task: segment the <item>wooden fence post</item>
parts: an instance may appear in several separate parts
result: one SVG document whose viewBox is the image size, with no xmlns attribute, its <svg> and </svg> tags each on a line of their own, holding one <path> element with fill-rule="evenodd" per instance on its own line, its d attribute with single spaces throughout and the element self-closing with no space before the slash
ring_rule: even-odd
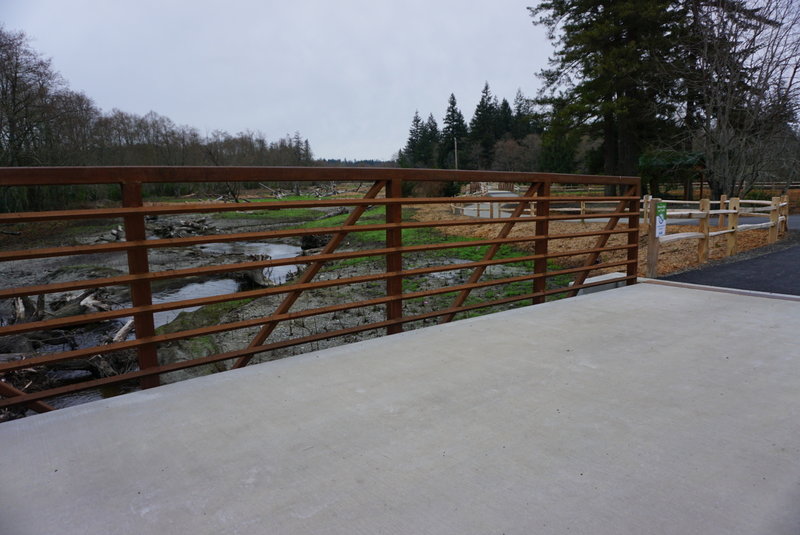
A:
<svg viewBox="0 0 800 535">
<path fill-rule="evenodd" d="M 727 195 L 721 195 L 719 202 L 719 210 L 726 210 L 727 200 Z M 719 214 L 718 227 L 724 227 L 726 220 L 725 214 Z"/>
<path fill-rule="evenodd" d="M 734 231 L 727 234 L 726 256 L 730 256 L 736 253 L 737 245 L 738 219 L 739 219 L 740 201 L 738 197 L 732 197 L 729 202 L 729 209 L 736 212 L 729 214 L 728 221 L 728 230 Z"/>
<path fill-rule="evenodd" d="M 789 196 L 784 194 L 781 198 L 781 205 L 782 203 L 780 214 L 784 218 L 782 224 L 781 228 L 783 233 L 788 232 L 789 201 Z"/>
<path fill-rule="evenodd" d="M 698 244 L 698 260 L 701 264 L 708 261 L 709 253 L 709 242 L 710 212 L 711 203 L 710 199 L 701 199 L 699 208 L 701 212 L 704 212 L 704 216 L 699 219 L 699 230 L 703 235 L 705 237 L 699 239 Z"/>
<path fill-rule="evenodd" d="M 781 205 L 781 197 L 776 196 L 771 199 L 770 221 L 771 225 L 768 232 L 768 243 L 775 243 L 778 238 L 781 210 L 780 203 Z"/>
<path fill-rule="evenodd" d="M 660 199 L 651 198 L 649 202 L 648 213 L 648 246 L 647 257 L 646 276 L 649 278 L 656 278 L 658 275 L 658 259 L 660 244 L 659 239 L 655 236 L 656 226 L 656 218 L 657 212 L 656 207 Z"/>
</svg>

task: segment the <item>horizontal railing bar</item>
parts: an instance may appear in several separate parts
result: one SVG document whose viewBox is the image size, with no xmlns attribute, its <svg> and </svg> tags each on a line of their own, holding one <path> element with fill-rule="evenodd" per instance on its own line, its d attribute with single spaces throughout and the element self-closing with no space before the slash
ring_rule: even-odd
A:
<svg viewBox="0 0 800 535">
<path fill-rule="evenodd" d="M 778 210 L 779 206 L 765 206 L 767 207 L 755 208 L 750 208 L 746 210 L 742 210 L 743 213 L 753 214 L 757 214 L 764 218 L 766 212 L 770 212 Z"/>
<path fill-rule="evenodd" d="M 546 219 L 550 220 L 573 219 L 560 216 L 531 216 L 531 217 L 447 220 L 443 221 L 394 223 L 332 227 L 302 228 L 231 234 L 222 234 L 149 240 L 125 241 L 101 244 L 20 250 L 0 251 L 0 261 L 10 261 L 75 255 L 122 252 L 140 248 L 186 247 L 211 243 L 220 243 L 266 239 L 282 239 L 301 236 L 328 234 L 343 232 L 349 233 L 401 229 L 409 229 L 454 226 L 467 226 L 514 222 L 534 222 Z M 629 212 L 610 212 L 584 217 L 587 219 L 613 217 L 627 217 Z"/>
<path fill-rule="evenodd" d="M 121 275 L 123 276 L 82 280 L 44 285 L 30 286 L 0 290 L 0 299 L 5 299 L 17 297 L 70 291 L 111 286 L 125 285 L 143 278 L 150 278 L 139 275 Z M 405 276 L 412 276 L 417 274 L 432 273 L 498 264 L 518 262 L 546 258 L 555 258 L 622 249 L 632 247 L 629 245 L 571 251 L 554 252 L 547 255 L 536 255 L 499 259 L 483 262 L 476 262 L 416 269 L 404 271 Z M 222 300 L 210 301 L 216 297 L 199 298 L 210 300 L 206 304 L 210 304 L 252 296 L 256 297 L 290 292 L 295 290 L 310 288 L 312 284 L 328 283 L 330 281 L 322 281 L 301 285 L 290 285 L 230 294 L 225 294 L 239 297 Z M 175 303 L 186 303 L 199 301 L 195 299 L 168 303 L 163 303 L 151 306 L 153 312 L 196 306 L 193 304 L 185 304 L 181 306 L 169 306 Z M 374 275 L 368 275 L 363 279 L 356 282 L 368 282 L 387 278 L 385 273 Z M 335 281 L 346 281 L 341 283 L 331 284 L 333 286 L 346 284 L 362 277 L 355 277 L 348 279 L 335 279 Z M 175 271 L 155 272 L 169 274 Z M 396 272 L 390 276 L 397 276 Z M 180 274 L 179 276 L 192 276 Z M 188 271 L 193 272 L 190 267 Z"/>
<path fill-rule="evenodd" d="M 767 200 L 756 200 L 740 199 L 740 205 L 743 204 L 761 205 L 768 206 L 772 204 L 772 202 Z"/>
<path fill-rule="evenodd" d="M 625 276 L 617 279 L 594 282 L 519 296 L 515 296 L 491 302 L 455 307 L 413 316 L 379 322 L 268 344 L 243 349 L 160 366 L 119 375 L 22 395 L 0 400 L 0 408 L 22 404 L 89 389 L 127 382 L 145 377 L 167 373 L 184 369 L 253 355 L 276 349 L 294 346 L 380 328 L 398 324 L 414 322 L 455 313 L 465 312 L 476 309 L 529 299 L 541 296 L 553 295 L 579 289 L 635 279 L 635 276 Z"/>
<path fill-rule="evenodd" d="M 638 229 L 628 229 L 601 230 L 546 236 L 532 236 L 460 242 L 453 242 L 393 248 L 372 249 L 337 253 L 312 255 L 229 264 L 224 264 L 123 276 L 108 278 L 106 285 L 127 284 L 131 282 L 145 280 L 159 280 L 245 271 L 268 267 L 325 262 L 384 255 L 390 253 L 409 253 L 469 247 L 478 247 L 496 244 L 505 244 L 548 239 L 552 240 L 588 237 L 609 234 L 617 234 L 638 232 Z M 0 295 L 11 296 L 16 289 L 5 289 Z M 41 289 L 47 286 L 31 287 Z M 53 293 L 38 291 L 34 293 Z"/>
<path fill-rule="evenodd" d="M 685 239 L 705 239 L 705 233 L 695 232 L 682 232 L 684 233 L 669 234 L 662 236 L 658 238 L 659 242 L 662 244 Z"/>
<path fill-rule="evenodd" d="M 234 293 L 135 307 L 65 317 L 56 319 L 16 324 L 0 327 L 0 336 L 4 336 L 29 332 L 54 329 L 129 317 L 139 313 L 153 313 L 190 307 L 199 306 L 286 293 L 299 290 L 303 291 L 329 287 L 382 280 L 396 276 L 408 277 L 424 274 L 492 265 L 579 255 L 597 252 L 596 248 L 583 251 L 572 251 L 562 254 L 556 253 L 549 255 L 531 255 L 527 257 L 520 257 L 453 265 L 444 267 L 438 266 L 431 268 L 377 274 L 334 280 L 337 282 L 320 281 L 298 285 L 293 285 Z M 600 251 L 610 251 L 614 248 L 601 248 Z M 621 246 L 617 249 L 629 248 L 629 246 Z"/>
<path fill-rule="evenodd" d="M 715 231 L 713 232 L 709 232 L 709 237 L 713 237 L 730 233 L 734 233 L 738 231 L 735 229 L 724 229 L 726 230 Z"/>
<path fill-rule="evenodd" d="M 242 211 L 276 210 L 300 208 L 332 208 L 346 206 L 384 206 L 399 205 L 406 206 L 436 204 L 452 204 L 454 197 L 429 197 L 427 198 L 370 198 L 332 199 L 309 201 L 285 201 L 250 203 L 245 206 L 237 203 L 176 204 L 153 206 L 109 208 L 80 210 L 64 210 L 40 212 L 24 212 L 0 214 L 0 223 L 14 223 L 80 219 L 117 218 L 133 215 L 153 216 L 198 213 L 208 213 Z M 549 201 L 556 203 L 579 202 L 593 197 L 515 197 L 511 198 L 497 197 L 476 197 L 461 202 L 465 204 L 485 203 L 516 204 L 523 202 Z M 606 198 L 612 201 L 631 201 L 640 199 L 634 196 L 617 196 Z"/>
<path fill-rule="evenodd" d="M 436 182 L 445 181 L 476 182 L 493 181 L 527 183 L 548 182 L 571 184 L 638 184 L 638 177 L 494 171 L 428 169 L 320 167 L 258 167 L 142 166 L 116 167 L 13 167 L 0 168 L 0 186 L 67 185 L 90 184 L 119 184 L 135 182 L 145 183 L 204 182 L 281 182 L 314 181 L 358 182 L 397 179 L 418 182 Z"/>
<path fill-rule="evenodd" d="M 737 232 L 741 232 L 751 230 L 762 229 L 766 229 L 775 226 L 775 222 L 766 222 L 759 224 L 747 224 L 739 225 L 736 229 Z"/>
<path fill-rule="evenodd" d="M 667 219 L 702 219 L 708 217 L 708 213 L 700 211 L 692 210 L 686 211 L 667 211 Z"/>
</svg>

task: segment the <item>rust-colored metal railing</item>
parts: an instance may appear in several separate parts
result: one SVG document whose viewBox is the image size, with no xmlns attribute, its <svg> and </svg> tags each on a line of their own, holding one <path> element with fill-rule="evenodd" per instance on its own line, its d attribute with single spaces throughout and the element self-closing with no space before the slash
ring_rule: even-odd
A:
<svg viewBox="0 0 800 535">
<path fill-rule="evenodd" d="M 245 366 L 256 356 L 292 347 L 384 328 L 387 334 L 402 332 L 404 325 L 436 320 L 443 324 L 463 313 L 527 301 L 538 304 L 555 295 L 575 295 L 580 289 L 600 283 L 585 283 L 592 270 L 615 267 L 626 272 L 619 280 L 631 285 L 636 281 L 639 235 L 639 178 L 471 171 L 355 168 L 142 167 L 80 168 L 0 168 L 0 188 L 32 186 L 64 187 L 97 184 L 119 184 L 122 204 L 116 207 L 0 214 L 0 224 L 9 224 L 115 218 L 124 222 L 125 241 L 37 248 L 14 243 L 0 252 L 0 263 L 77 255 L 126 253 L 129 274 L 19 287 L 13 280 L 3 280 L 0 299 L 11 299 L 125 285 L 130 289 L 131 303 L 115 309 L 0 326 L 0 336 L 13 336 L 133 317 L 135 337 L 105 344 L 62 351 L 26 354 L 0 361 L 0 376 L 27 369 L 45 369 L 78 359 L 102 357 L 121 351 L 135 351 L 137 367 L 132 371 L 37 391 L 0 379 L 0 408 L 23 407 L 41 412 L 53 409 L 46 400 L 80 391 L 136 381 L 142 389 L 157 386 L 161 375 L 211 363 L 228 363 L 234 368 Z M 364 196 L 248 203 L 173 203 L 145 206 L 142 189 L 148 183 L 238 182 L 287 183 L 302 182 L 371 183 Z M 312 228 L 299 226 L 250 232 L 155 239 L 148 235 L 148 216 L 341 207 L 351 210 L 342 224 Z M 323 234 L 332 237 L 322 249 L 311 255 L 152 271 L 147 254 L 157 249 L 190 247 L 203 244 L 298 238 Z M 403 210 L 428 205 L 450 206 L 454 198 L 403 197 L 404 184 L 439 181 L 478 182 L 492 181 L 522 185 L 522 197 L 465 197 L 463 203 L 500 203 L 515 206 L 508 217 L 486 218 L 455 217 L 431 221 L 410 219 Z M 297 264 L 306 266 L 292 283 L 233 293 L 153 304 L 152 283 L 189 277 L 208 276 Z M 159 332 L 154 326 L 154 313 L 271 296 L 283 296 L 271 313 L 173 332 Z M 249 343 L 238 349 L 203 355 L 186 361 L 162 362 L 158 350 L 165 344 L 251 328 L 259 329 Z M 291 311 L 301 297 L 310 292 L 376 282 L 385 286 L 380 296 Z M 606 221 L 604 228 L 554 233 L 552 223 L 576 218 L 550 208 L 588 200 L 617 202 L 614 211 L 582 215 L 580 219 Z M 432 243 L 404 244 L 403 231 L 492 224 L 493 237 L 464 242 L 441 239 Z M 404 268 L 410 255 L 436 254 L 463 247 L 484 247 L 481 260 Z M 333 262 L 379 257 L 385 266 L 380 272 L 319 279 L 318 275 Z M 551 195 L 552 184 L 614 185 L 623 194 L 601 197 Z M 320 317 L 326 322 L 321 330 L 301 336 L 269 340 L 279 324 Z M 470 270 L 467 281 L 424 289 L 404 289 L 404 280 Z M 330 317 L 369 307 L 384 308 L 383 319 L 336 327 Z M 382 247 L 341 248 L 352 236 L 365 231 L 386 233 Z M 477 291 L 517 283 L 531 283 L 529 291 L 511 293 L 499 298 L 475 299 Z M 485 277 L 489 268 L 522 262 L 532 265 L 532 271 L 512 276 Z M 453 297 L 445 306 L 411 313 L 403 308 L 406 303 Z M 590 246 L 553 250 L 548 245 L 555 240 L 581 240 L 594 239 Z M 378 223 L 360 221 L 366 212 L 375 207 L 385 207 L 385 221 Z M 497 257 L 502 245 L 516 245 L 522 249 L 517 256 Z M 556 267 L 553 260 L 581 259 L 570 267 Z M 572 278 L 571 283 L 553 287 L 547 282 L 562 277 Z M 526 222 L 534 232 L 511 233 Z M 609 246 L 610 237 L 620 235 L 623 239 Z M 617 258 L 599 260 L 604 252 Z M 627 226 L 617 225 L 624 218 Z"/>
</svg>

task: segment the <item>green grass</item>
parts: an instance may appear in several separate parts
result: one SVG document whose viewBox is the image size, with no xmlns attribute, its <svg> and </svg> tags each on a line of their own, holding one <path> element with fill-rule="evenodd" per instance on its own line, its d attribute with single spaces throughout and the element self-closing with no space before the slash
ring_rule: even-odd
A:
<svg viewBox="0 0 800 535">
<path fill-rule="evenodd" d="M 260 198 L 248 199 L 248 201 L 253 202 L 278 202 L 297 201 L 318 200 L 318 197 L 311 195 L 291 195 L 289 196 L 285 196 L 280 199 L 270 198 Z"/>
<path fill-rule="evenodd" d="M 489 246 L 478 246 L 470 247 L 468 242 L 479 241 L 475 238 L 446 235 L 434 228 L 402 229 L 402 242 L 404 246 L 413 246 L 437 243 L 463 243 L 464 247 L 425 252 L 433 258 L 452 258 L 469 261 L 478 261 L 483 259 Z M 348 235 L 348 239 L 366 246 L 382 246 L 386 239 L 386 231 L 367 231 L 353 232 Z M 301 225 L 300 228 L 318 228 L 342 226 L 350 214 L 339 215 L 307 222 Z M 366 211 L 358 221 L 356 225 L 380 224 L 385 222 L 385 207 L 381 206 Z M 510 258 L 530 255 L 510 245 L 503 244 L 493 258 L 499 259 Z M 532 268 L 532 261 L 511 263 L 510 266 Z"/>
<path fill-rule="evenodd" d="M 196 328 L 202 326 L 215 325 L 221 323 L 222 317 L 227 313 L 251 302 L 255 298 L 246 298 L 237 300 L 211 304 L 203 306 L 196 310 L 188 312 L 182 312 L 171 322 L 161 326 L 156 329 L 156 334 L 168 334 Z"/>
<path fill-rule="evenodd" d="M 309 228 L 332 227 L 342 226 L 346 221 L 350 214 L 338 214 L 338 215 L 317 219 L 313 221 L 308 221 L 297 228 Z M 380 224 L 385 222 L 385 207 L 381 206 L 376 206 L 366 211 L 358 220 L 357 225 L 376 224 Z M 357 234 L 352 234 L 352 236 L 361 235 L 365 233 L 359 233 Z M 376 231 L 383 235 L 384 231 Z"/>
<path fill-rule="evenodd" d="M 302 220 L 318 218 L 321 214 L 320 210 L 304 208 L 287 208 L 276 210 L 263 210 L 239 212 L 224 212 L 216 214 L 214 217 L 218 219 L 236 219 L 285 220 Z"/>
<path fill-rule="evenodd" d="M 317 197 L 309 195 L 296 195 L 292 196 L 286 196 L 281 199 L 267 198 L 248 199 L 249 203 L 239 203 L 244 211 L 240 212 L 224 212 L 213 215 L 217 219 L 249 219 L 295 221 L 312 220 L 320 218 L 323 212 L 318 209 L 306 208 L 284 208 L 272 210 L 266 210 L 260 209 L 252 210 L 248 210 L 248 207 L 255 203 L 269 203 L 274 202 L 297 201 L 317 200 Z"/>
</svg>

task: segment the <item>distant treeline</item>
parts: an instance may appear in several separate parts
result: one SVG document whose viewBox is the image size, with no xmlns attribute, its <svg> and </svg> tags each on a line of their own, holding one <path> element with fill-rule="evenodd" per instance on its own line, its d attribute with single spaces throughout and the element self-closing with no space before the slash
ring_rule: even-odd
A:
<svg viewBox="0 0 800 535">
<path fill-rule="evenodd" d="M 541 166 L 542 147 L 548 140 L 543 138 L 543 116 L 534 112 L 532 101 L 518 91 L 512 106 L 504 97 L 499 103 L 486 82 L 471 120 L 467 123 L 457 104 L 455 94 L 450 95 L 441 130 L 432 113 L 424 121 L 417 111 L 413 118 L 407 142 L 398 155 L 398 163 L 404 167 L 459 169 L 489 169 L 519 171 L 528 171 Z M 571 161 L 566 164 L 571 169 L 573 165 Z"/>
<path fill-rule="evenodd" d="M 297 132 L 276 141 L 268 141 L 262 133 L 247 131 L 232 135 L 222 130 L 203 136 L 196 128 L 176 124 L 167 117 L 151 112 L 142 116 L 118 110 L 103 113 L 86 94 L 72 90 L 46 59 L 32 49 L 24 33 L 7 31 L 0 26 L 0 166 L 93 166 L 116 165 L 213 165 L 226 166 L 311 165 L 314 161 L 309 142 Z M 119 186 L 4 188 L 0 191 L 0 211 L 18 211 L 47 209 L 69 205 L 93 204 L 117 200 L 120 195 Z M 239 184 L 154 184 L 146 186 L 145 195 L 168 196 L 196 193 L 237 195 Z"/>
</svg>

